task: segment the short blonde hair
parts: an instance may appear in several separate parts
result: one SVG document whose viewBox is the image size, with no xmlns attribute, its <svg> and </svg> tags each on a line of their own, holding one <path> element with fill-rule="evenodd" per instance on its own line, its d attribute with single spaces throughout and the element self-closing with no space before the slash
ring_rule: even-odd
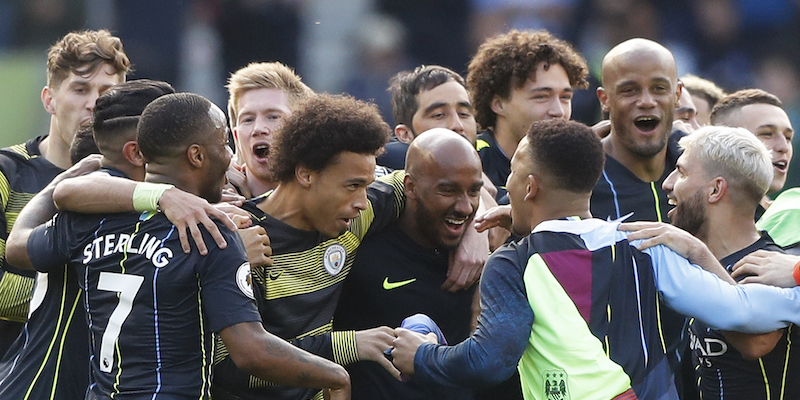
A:
<svg viewBox="0 0 800 400">
<path fill-rule="evenodd" d="M 280 90 L 286 93 L 291 107 L 315 94 L 291 68 L 279 62 L 263 62 L 261 63 L 252 63 L 232 74 L 228 81 L 227 87 L 229 92 L 228 111 L 231 128 L 235 127 L 238 115 L 238 101 L 244 93 L 250 90 L 263 88 Z"/>
<path fill-rule="evenodd" d="M 762 142 L 747 129 L 724 126 L 706 126 L 681 139 L 679 143 L 686 153 L 693 153 L 702 163 L 703 169 L 710 177 L 719 176 L 725 178 L 729 186 L 736 187 L 742 190 L 745 201 L 757 204 L 766 193 L 773 178 L 773 167 L 770 153 Z"/>
<path fill-rule="evenodd" d="M 104 63 L 109 65 L 123 78 L 131 69 L 131 64 L 127 56 L 124 52 L 121 40 L 106 30 L 82 31 L 69 33 L 53 45 L 48 51 L 47 70 L 47 85 L 56 89 L 68 76 L 71 71 L 81 77 L 92 73 Z"/>
</svg>

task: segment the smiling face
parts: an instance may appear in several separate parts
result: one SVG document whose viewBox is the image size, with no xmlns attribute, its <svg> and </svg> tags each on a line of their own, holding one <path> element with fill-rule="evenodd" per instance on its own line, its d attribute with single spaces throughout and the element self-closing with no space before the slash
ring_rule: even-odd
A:
<svg viewBox="0 0 800 400">
<path fill-rule="evenodd" d="M 505 118 L 514 135 L 520 138 L 524 137 L 533 122 L 553 118 L 569 119 L 571 115 L 571 103 L 574 92 L 565 69 L 559 64 L 554 64 L 545 69 L 545 63 L 540 63 L 535 74 L 536 80 L 528 79 L 522 87 L 512 89 L 508 99 L 497 97 L 493 105 L 493 109 L 499 118 Z"/>
<path fill-rule="evenodd" d="M 124 81 L 124 75 L 117 73 L 110 64 L 103 64 L 91 73 L 82 76 L 70 71 L 66 78 L 55 87 L 46 87 L 41 95 L 45 108 L 53 117 L 55 122 L 53 136 L 57 139 L 63 141 L 68 149 L 80 126 L 87 126 L 90 122 L 95 104 L 98 97 L 109 88 Z"/>
<path fill-rule="evenodd" d="M 267 158 L 272 135 L 282 125 L 283 119 L 291 114 L 288 97 L 283 91 L 276 89 L 262 88 L 248 90 L 242 94 L 238 101 L 238 114 L 233 131 L 237 144 L 239 162 L 246 165 L 248 176 L 267 182 L 269 181 L 269 169 L 267 165 Z"/>
<path fill-rule="evenodd" d="M 608 111 L 612 125 L 612 139 L 621 145 L 622 149 L 638 158 L 650 158 L 664 150 L 671 130 L 676 105 L 680 95 L 680 88 L 677 83 L 676 72 L 674 60 L 667 50 L 638 49 L 617 55 L 603 64 L 603 87 L 598 88 L 598 95 L 604 111 Z"/>
<path fill-rule="evenodd" d="M 662 187 L 667 193 L 669 203 L 675 207 L 668 212 L 672 224 L 696 236 L 700 233 L 707 221 L 705 195 L 710 179 L 704 171 L 702 161 L 690 152 L 686 151 L 678 159 L 675 170 L 664 180 Z"/>
<path fill-rule="evenodd" d="M 413 180 L 413 189 L 407 191 L 408 201 L 413 203 L 415 224 L 423 237 L 422 243 L 447 250 L 455 249 L 460 242 L 468 226 L 474 218 L 478 208 L 481 188 L 483 184 L 480 160 L 474 149 L 470 148 L 471 153 L 462 152 L 458 149 L 442 149 L 441 156 L 420 161 L 426 164 L 424 168 L 415 168 L 414 176 L 407 178 Z"/>
<path fill-rule="evenodd" d="M 370 154 L 360 154 L 346 151 L 339 154 L 321 171 L 314 171 L 310 173 L 308 189 L 303 214 L 304 228 L 308 230 L 315 230 L 329 237 L 337 237 L 349 229 L 352 219 L 358 217 L 360 212 L 368 207 L 366 192 L 367 186 L 374 180 L 375 156 Z"/>
<path fill-rule="evenodd" d="M 477 129 L 473 107 L 466 89 L 456 81 L 448 81 L 429 90 L 421 91 L 416 98 L 418 107 L 412 119 L 412 128 L 416 135 L 433 128 L 444 128 L 452 130 L 468 139 L 472 143 L 476 143 Z"/>
<path fill-rule="evenodd" d="M 793 152 L 792 140 L 794 133 L 789 117 L 782 108 L 770 104 L 758 103 L 744 106 L 737 112 L 730 117 L 730 122 L 736 126 L 745 128 L 754 133 L 759 140 L 763 143 L 771 153 L 773 166 L 773 179 L 770 185 L 768 193 L 775 193 L 781 190 L 784 186 Z"/>
</svg>

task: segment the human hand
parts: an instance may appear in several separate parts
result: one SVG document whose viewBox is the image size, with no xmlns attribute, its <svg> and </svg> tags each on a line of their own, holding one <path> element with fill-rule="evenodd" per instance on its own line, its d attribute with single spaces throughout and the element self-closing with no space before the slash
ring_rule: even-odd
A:
<svg viewBox="0 0 800 400">
<path fill-rule="evenodd" d="M 394 330 L 385 326 L 379 327 L 355 332 L 355 338 L 358 355 L 359 360 L 368 360 L 377 362 L 387 370 L 391 375 L 400 381 L 400 373 L 386 357 L 384 351 L 392 347 L 395 337 Z"/>
<path fill-rule="evenodd" d="M 239 229 L 238 232 L 244 244 L 247 254 L 248 260 L 252 266 L 271 266 L 274 260 L 271 259 L 272 251 L 270 244 L 270 239 L 263 227 L 259 225 L 256 225 L 251 227 L 243 229 Z"/>
<path fill-rule="evenodd" d="M 746 277 L 739 282 L 742 283 L 759 283 L 781 287 L 785 287 L 789 288 L 797 285 L 793 276 L 794 267 L 800 260 L 800 256 L 796 256 L 777 252 L 763 250 L 759 250 L 751 253 L 738 261 L 733 267 L 733 271 L 732 275 L 736 280 L 740 277 Z"/>
<path fill-rule="evenodd" d="M 475 227 L 478 232 L 482 232 L 490 228 L 499 227 L 506 229 L 510 232 L 512 223 L 511 214 L 511 205 L 503 205 L 501 206 L 496 206 L 489 209 L 485 212 L 475 217 Z"/>
<path fill-rule="evenodd" d="M 424 343 L 431 343 L 438 344 L 438 340 L 435 333 L 431 332 L 425 335 L 403 328 L 395 328 L 394 332 L 396 336 L 393 343 L 393 348 L 391 352 L 393 365 L 404 374 L 410 376 L 414 375 L 414 360 L 418 347 Z"/>
<path fill-rule="evenodd" d="M 591 127 L 592 132 L 597 136 L 602 139 L 609 135 L 611 131 L 611 124 L 610 120 L 602 120 Z"/>
<path fill-rule="evenodd" d="M 234 191 L 232 192 L 238 194 L 240 193 L 246 199 L 252 198 L 253 196 L 247 184 L 246 171 L 246 165 L 239 166 L 232 160 L 226 173 L 227 182 L 223 189 Z"/>
<path fill-rule="evenodd" d="M 197 225 L 202 224 L 214 239 L 219 248 L 225 248 L 227 243 L 212 218 L 221 222 L 232 231 L 236 231 L 237 227 L 227 214 L 213 206 L 204 199 L 176 188 L 172 188 L 164 192 L 159 201 L 159 206 L 164 214 L 177 228 L 182 248 L 186 254 L 191 253 L 191 248 L 186 231 L 188 230 L 194 240 L 200 254 L 204 255 L 208 253 L 207 247 L 203 240 L 201 232 Z"/>
<path fill-rule="evenodd" d="M 451 252 L 447 277 L 441 288 L 447 291 L 454 292 L 471 287 L 480 277 L 484 265 L 488 258 L 489 250 L 489 240 L 487 232 L 478 233 L 471 224 L 466 229 L 462 240 L 457 249 Z"/>
</svg>

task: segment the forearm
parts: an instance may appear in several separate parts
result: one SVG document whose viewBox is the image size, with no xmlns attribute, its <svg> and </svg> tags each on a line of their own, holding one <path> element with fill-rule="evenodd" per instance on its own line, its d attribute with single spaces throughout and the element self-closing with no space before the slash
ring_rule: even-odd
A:
<svg viewBox="0 0 800 400">
<path fill-rule="evenodd" d="M 84 213 L 108 213 L 131 212 L 135 211 L 133 204 L 133 195 L 137 182 L 127 179 L 105 175 L 93 174 L 66 180 L 58 184 L 53 195 L 53 199 L 58 209 Z"/>
<path fill-rule="evenodd" d="M 762 334 L 751 334 L 727 331 L 723 332 L 725 339 L 735 347 L 742 355 L 746 360 L 754 360 L 764 356 L 773 350 L 783 335 L 783 329 L 778 331 Z"/>
<path fill-rule="evenodd" d="M 302 350 L 279 338 L 264 331 L 259 322 L 248 322 L 234 325 L 224 329 L 220 333 L 234 362 L 242 369 L 261 379 L 289 386 L 336 389 L 349 387 L 349 376 L 344 368 L 330 361 Z"/>
<path fill-rule="evenodd" d="M 53 201 L 54 186 L 58 183 L 54 181 L 32 198 L 21 211 L 16 220 L 6 243 L 6 257 L 9 263 L 14 266 L 21 269 L 34 270 L 33 266 L 28 255 L 27 246 L 28 239 L 32 230 L 38 226 L 46 222 L 53 217 L 57 211 L 56 207 Z"/>
</svg>

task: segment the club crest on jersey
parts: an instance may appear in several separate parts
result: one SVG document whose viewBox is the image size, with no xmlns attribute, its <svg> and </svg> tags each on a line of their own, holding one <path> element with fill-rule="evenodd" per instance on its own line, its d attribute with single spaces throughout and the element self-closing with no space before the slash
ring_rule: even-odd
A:
<svg viewBox="0 0 800 400">
<path fill-rule="evenodd" d="M 542 379 L 544 383 L 544 398 L 547 400 L 569 400 L 570 396 L 567 382 L 568 376 L 564 370 L 559 369 L 557 370 L 547 370 L 542 373 Z"/>
<path fill-rule="evenodd" d="M 323 260 L 324 267 L 329 274 L 333 276 L 337 275 L 342 269 L 346 260 L 347 254 L 346 249 L 339 243 L 328 246 L 325 250 Z"/>
<path fill-rule="evenodd" d="M 237 285 L 243 294 L 252 299 L 255 299 L 253 290 L 252 286 L 252 282 L 251 271 L 249 262 L 245 262 L 237 269 L 236 276 L 236 281 Z"/>
</svg>

